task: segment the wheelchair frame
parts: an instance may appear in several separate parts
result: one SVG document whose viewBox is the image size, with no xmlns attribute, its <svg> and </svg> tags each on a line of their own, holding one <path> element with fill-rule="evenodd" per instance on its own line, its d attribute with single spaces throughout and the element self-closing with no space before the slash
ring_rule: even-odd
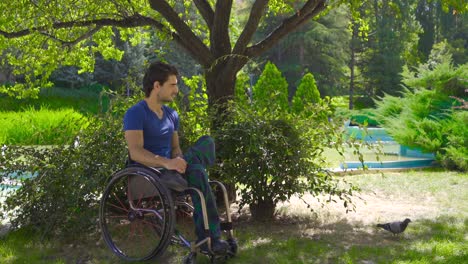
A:
<svg viewBox="0 0 468 264">
<path fill-rule="evenodd" d="M 209 226 L 204 194 L 199 189 L 192 187 L 185 188 L 181 193 L 170 189 L 160 179 L 162 172 L 158 169 L 138 164 L 132 164 L 112 175 L 101 199 L 99 215 L 99 222 L 103 238 L 114 254 L 127 261 L 142 261 L 157 258 L 165 252 L 169 244 L 178 244 L 191 250 L 184 260 L 184 264 L 194 263 L 198 252 L 209 256 L 212 262 L 235 256 L 237 252 L 237 243 L 234 237 L 231 218 L 227 191 L 224 185 L 218 181 L 209 181 L 209 185 L 216 185 L 222 190 L 226 211 L 226 221 L 221 223 L 221 230 L 225 235 L 230 248 L 225 254 L 218 255 L 213 252 L 211 239 L 209 235 Z M 125 245 L 117 246 L 119 238 L 114 238 L 109 225 L 116 215 L 108 214 L 110 212 L 120 211 L 122 214 L 116 223 L 116 227 L 130 225 L 135 222 L 140 222 L 150 228 L 150 233 L 155 232 L 161 237 L 160 242 L 149 253 L 145 253 L 140 256 L 130 256 L 121 248 Z M 186 197 L 192 192 L 200 197 L 203 220 L 206 238 L 197 242 L 191 242 L 182 235 L 175 227 L 176 221 L 175 212 L 182 207 L 188 208 L 193 213 L 194 207 L 184 199 L 182 202 L 178 197 Z M 156 197 L 152 194 L 157 193 L 160 201 L 145 200 L 144 194 L 140 194 L 140 197 L 132 197 L 131 190 L 131 179 L 135 179 L 139 177 L 152 185 L 151 195 L 147 194 L 152 199 Z M 112 191 L 114 187 L 119 188 L 119 183 L 124 185 L 119 190 L 124 192 L 124 197 Z M 200 250 L 205 243 L 208 251 Z M 154 207 L 143 208 L 147 203 Z M 142 236 L 146 232 L 142 231 Z"/>
</svg>

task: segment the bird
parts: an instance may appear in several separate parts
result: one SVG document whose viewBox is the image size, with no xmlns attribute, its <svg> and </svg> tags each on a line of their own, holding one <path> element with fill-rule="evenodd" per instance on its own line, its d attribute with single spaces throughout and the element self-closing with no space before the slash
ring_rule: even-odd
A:
<svg viewBox="0 0 468 264">
<path fill-rule="evenodd" d="M 400 233 L 404 232 L 408 225 L 411 221 L 409 218 L 407 218 L 403 221 L 399 221 L 391 222 L 383 224 L 377 224 L 377 228 L 378 227 L 382 228 L 396 235 Z"/>
</svg>

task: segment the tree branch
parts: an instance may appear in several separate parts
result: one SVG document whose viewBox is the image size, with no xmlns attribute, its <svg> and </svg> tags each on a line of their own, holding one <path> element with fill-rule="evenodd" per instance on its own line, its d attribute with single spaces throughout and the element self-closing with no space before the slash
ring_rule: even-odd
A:
<svg viewBox="0 0 468 264">
<path fill-rule="evenodd" d="M 208 28 L 211 28 L 213 24 L 214 16 L 214 12 L 209 3 L 207 0 L 194 0 L 194 2 L 196 6 L 203 18 L 207 24 Z"/>
<path fill-rule="evenodd" d="M 151 8 L 158 12 L 172 25 L 180 37 L 179 41 L 180 41 L 183 47 L 187 49 L 192 56 L 202 65 L 205 67 L 209 67 L 214 60 L 214 59 L 207 46 L 199 39 L 182 19 L 180 19 L 178 15 L 170 5 L 166 1 L 162 0 L 149 0 Z"/>
<path fill-rule="evenodd" d="M 215 57 L 219 57 L 231 52 L 231 47 L 229 33 L 229 23 L 233 1 L 234 0 L 218 0 L 216 3 L 215 13 L 214 14 L 214 19 L 211 30 L 210 35 L 211 49 Z"/>
<path fill-rule="evenodd" d="M 75 21 L 57 22 L 52 24 L 51 28 L 56 29 L 60 29 L 78 27 L 82 27 L 95 26 L 99 27 L 110 26 L 115 26 L 124 28 L 128 28 L 142 26 L 154 26 L 160 30 L 166 30 L 165 26 L 158 22 L 150 18 L 135 14 L 135 15 L 124 18 L 120 20 L 112 19 L 100 19 L 81 21 Z M 14 32 L 8 32 L 0 30 L 0 34 L 7 38 L 17 38 L 21 37 L 37 32 L 45 31 L 51 27 L 48 26 L 40 26 L 21 30 Z"/>
<path fill-rule="evenodd" d="M 253 5 L 247 22 L 240 36 L 235 45 L 233 52 L 235 54 L 242 54 L 249 43 L 253 35 L 256 31 L 258 27 L 260 20 L 267 5 L 269 1 L 267 0 L 256 0 Z"/>
<path fill-rule="evenodd" d="M 180 45 L 201 62 L 203 58 L 203 55 L 196 55 L 200 53 L 188 42 L 182 39 L 177 33 L 170 30 L 163 24 L 151 18 L 142 16 L 136 13 L 135 15 L 124 18 L 122 20 L 110 19 L 101 19 L 80 21 L 57 22 L 49 26 L 42 26 L 21 30 L 14 32 L 8 32 L 0 30 L 0 34 L 7 38 L 20 38 L 37 32 L 41 34 L 61 42 L 67 45 L 73 45 L 97 32 L 101 28 L 105 26 L 114 26 L 124 28 L 130 28 L 144 26 L 150 26 L 154 27 L 158 30 L 165 32 L 172 37 L 174 41 Z M 91 26 L 95 26 L 95 30 L 90 31 L 76 40 L 71 42 L 67 42 L 47 33 L 47 30 L 51 28 L 56 29 L 61 29 L 77 27 L 89 27 Z"/>
<path fill-rule="evenodd" d="M 283 23 L 270 33 L 265 39 L 258 43 L 252 46 L 247 48 L 245 53 L 249 57 L 254 57 L 258 56 L 270 48 L 277 43 L 286 35 L 292 31 L 298 28 L 304 24 L 313 17 L 323 11 L 326 7 L 325 0 L 310 0 L 304 4 L 304 5 L 297 13 L 284 20 Z"/>
<path fill-rule="evenodd" d="M 70 47 L 75 45 L 81 41 L 82 41 L 90 37 L 102 28 L 102 26 L 97 26 L 85 33 L 79 37 L 72 41 L 66 41 L 58 38 L 46 32 L 40 32 L 41 34 L 60 42 L 62 45 Z"/>
</svg>

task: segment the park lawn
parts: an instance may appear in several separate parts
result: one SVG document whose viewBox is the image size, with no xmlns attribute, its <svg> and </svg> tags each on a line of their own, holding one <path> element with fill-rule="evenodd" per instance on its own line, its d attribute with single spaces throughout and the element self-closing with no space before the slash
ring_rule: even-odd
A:
<svg viewBox="0 0 468 264">
<path fill-rule="evenodd" d="M 347 180 L 358 185 L 362 190 L 360 196 L 362 200 L 356 199 L 356 212 L 345 214 L 341 206 L 332 204 L 321 208 L 317 206 L 313 214 L 295 198 L 291 202 L 278 205 L 278 216 L 274 222 L 256 223 L 250 221 L 246 212 L 240 214 L 235 222 L 235 232 L 239 242 L 239 255 L 227 263 L 455 263 L 468 263 L 468 176 L 462 173 L 442 171 L 432 169 L 419 171 L 387 172 L 383 175 L 373 173 L 347 176 Z M 124 263 L 115 258 L 95 233 L 86 241 L 62 242 L 55 241 L 41 242 L 38 236 L 31 237 L 27 231 L 20 230 L 0 239 L 0 263 Z M 409 216 L 413 221 L 403 235 L 395 236 L 375 227 L 375 223 L 402 219 Z M 159 263 L 181 263 L 185 252 L 174 246 Z M 199 256 L 196 263 L 210 263 L 206 257 Z"/>
</svg>

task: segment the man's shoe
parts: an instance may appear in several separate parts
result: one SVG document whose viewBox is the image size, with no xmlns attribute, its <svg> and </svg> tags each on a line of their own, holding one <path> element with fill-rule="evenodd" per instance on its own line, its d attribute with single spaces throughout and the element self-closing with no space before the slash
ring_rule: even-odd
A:
<svg viewBox="0 0 468 264">
<path fill-rule="evenodd" d="M 211 244 L 211 248 L 213 253 L 217 255 L 226 254 L 228 251 L 230 246 L 229 246 L 228 242 L 225 241 L 220 239 L 212 239 Z M 207 243 L 203 243 L 205 244 L 201 245 L 200 250 L 204 252 L 209 252 L 208 248 Z"/>
</svg>

